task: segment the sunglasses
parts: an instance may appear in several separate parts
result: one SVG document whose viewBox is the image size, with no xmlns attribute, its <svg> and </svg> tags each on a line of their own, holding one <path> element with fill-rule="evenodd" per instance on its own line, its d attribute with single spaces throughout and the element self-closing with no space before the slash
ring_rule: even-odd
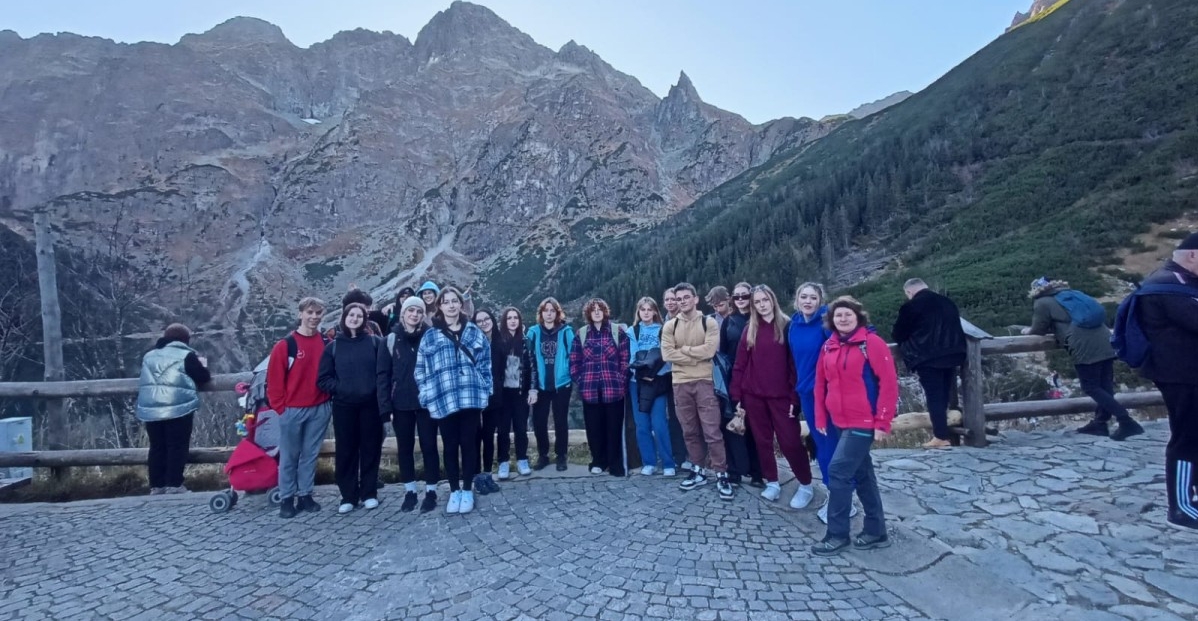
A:
<svg viewBox="0 0 1198 621">
<path fill-rule="evenodd" d="M 733 295 L 731 299 L 738 301 L 746 301 L 751 299 L 751 294 L 739 294 L 737 295 Z"/>
</svg>

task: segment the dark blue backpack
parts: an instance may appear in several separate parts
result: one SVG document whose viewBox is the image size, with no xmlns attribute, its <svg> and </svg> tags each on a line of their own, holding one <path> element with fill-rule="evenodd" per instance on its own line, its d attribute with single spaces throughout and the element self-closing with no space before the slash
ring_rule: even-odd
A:
<svg viewBox="0 0 1198 621">
<path fill-rule="evenodd" d="M 1105 309 L 1093 298 L 1079 291 L 1067 289 L 1053 295 L 1055 299 L 1064 307 L 1070 316 L 1071 324 L 1086 329 L 1097 328 L 1105 324 Z"/>
<path fill-rule="evenodd" d="M 1140 368 L 1147 360 L 1152 347 L 1140 324 L 1137 314 L 1138 298 L 1143 295 L 1180 295 L 1188 297 L 1195 297 L 1195 290 L 1191 287 L 1179 284 L 1152 283 L 1137 287 L 1137 289 L 1125 297 L 1118 307 L 1110 341 L 1119 358 L 1133 368 Z"/>
</svg>

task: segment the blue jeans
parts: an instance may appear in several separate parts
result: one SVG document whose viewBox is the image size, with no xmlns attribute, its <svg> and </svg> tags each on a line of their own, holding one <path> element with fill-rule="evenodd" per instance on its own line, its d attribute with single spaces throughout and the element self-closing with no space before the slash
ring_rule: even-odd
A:
<svg viewBox="0 0 1198 621">
<path fill-rule="evenodd" d="M 651 412 L 646 413 L 639 411 L 638 390 L 637 384 L 635 380 L 629 383 L 630 387 L 637 443 L 643 466 L 656 466 L 660 456 L 662 468 L 677 468 L 673 454 L 667 412 L 667 398 L 664 394 L 657 397 L 653 402 Z"/>
<path fill-rule="evenodd" d="M 280 420 L 279 473 L 279 489 L 284 500 L 297 496 L 310 496 L 313 492 L 317 460 L 332 414 L 331 404 L 326 402 L 317 406 L 297 408 L 287 408 Z"/>
<path fill-rule="evenodd" d="M 850 539 L 850 515 L 854 483 L 865 514 L 863 533 L 877 537 L 886 535 L 884 513 L 870 453 L 875 431 L 871 429 L 844 429 L 830 464 L 829 500 L 827 538 Z"/>
<path fill-rule="evenodd" d="M 821 473 L 822 480 L 825 486 L 829 486 L 829 468 L 840 437 L 840 432 L 829 419 L 825 435 L 816 431 L 814 416 L 814 391 L 805 391 L 799 394 L 802 411 L 815 446 L 817 462 Z"/>
</svg>

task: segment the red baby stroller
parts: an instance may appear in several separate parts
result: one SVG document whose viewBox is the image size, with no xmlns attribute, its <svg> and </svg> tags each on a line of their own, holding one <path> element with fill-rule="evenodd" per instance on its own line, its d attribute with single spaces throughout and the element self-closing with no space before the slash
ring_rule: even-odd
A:
<svg viewBox="0 0 1198 621">
<path fill-rule="evenodd" d="M 209 506 L 214 513 L 223 513 L 231 510 L 238 501 L 238 490 L 248 494 L 267 493 L 267 501 L 272 507 L 281 504 L 281 492 L 278 487 L 278 432 L 279 416 L 266 404 L 265 393 L 266 360 L 255 369 L 250 385 L 241 384 L 237 386 L 245 413 L 238 425 L 238 432 L 246 437 L 237 444 L 223 471 L 229 476 L 230 488 L 216 494 L 210 499 Z"/>
</svg>

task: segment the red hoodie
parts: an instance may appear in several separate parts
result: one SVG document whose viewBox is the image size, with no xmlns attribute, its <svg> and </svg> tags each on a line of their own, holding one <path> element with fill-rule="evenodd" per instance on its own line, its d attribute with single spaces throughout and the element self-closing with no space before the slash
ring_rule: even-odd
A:
<svg viewBox="0 0 1198 621">
<path fill-rule="evenodd" d="M 317 388 L 319 364 L 325 348 L 324 338 L 319 334 L 306 336 L 294 331 L 291 335 L 297 343 L 297 357 L 288 369 L 287 338 L 282 339 L 273 347 L 269 357 L 266 385 L 267 399 L 272 409 L 282 415 L 287 407 L 312 407 L 328 401 L 329 396 Z"/>
<path fill-rule="evenodd" d="M 842 344 L 840 334 L 834 333 L 822 346 L 816 368 L 815 403 L 815 425 L 817 429 L 826 429 L 829 414 L 837 428 L 873 429 L 889 433 L 897 408 L 898 396 L 897 372 L 890 350 L 884 340 L 860 326 Z M 867 361 L 873 374 L 866 370 Z"/>
<path fill-rule="evenodd" d="M 740 402 L 746 395 L 771 399 L 786 399 L 798 406 L 798 396 L 795 390 L 797 379 L 793 360 L 784 334 L 781 342 L 775 338 L 774 323 L 761 321 L 759 325 L 754 349 L 748 349 L 748 326 L 743 332 L 739 342 L 729 389 L 729 397 L 734 401 Z"/>
</svg>

